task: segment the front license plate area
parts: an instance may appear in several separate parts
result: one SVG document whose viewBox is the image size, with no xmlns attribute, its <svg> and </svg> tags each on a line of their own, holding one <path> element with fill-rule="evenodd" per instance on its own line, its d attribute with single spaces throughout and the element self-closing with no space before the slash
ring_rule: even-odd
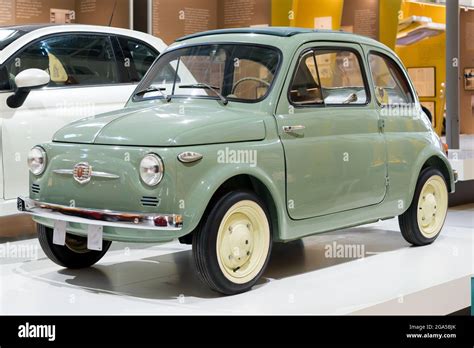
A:
<svg viewBox="0 0 474 348">
<path fill-rule="evenodd" d="M 102 251 L 103 239 L 103 226 L 93 225 L 88 225 L 87 238 L 87 247 L 89 250 Z"/>
<path fill-rule="evenodd" d="M 53 244 L 64 246 L 65 244 L 66 232 L 67 222 L 65 221 L 60 221 L 58 220 L 54 222 L 53 237 Z"/>
</svg>

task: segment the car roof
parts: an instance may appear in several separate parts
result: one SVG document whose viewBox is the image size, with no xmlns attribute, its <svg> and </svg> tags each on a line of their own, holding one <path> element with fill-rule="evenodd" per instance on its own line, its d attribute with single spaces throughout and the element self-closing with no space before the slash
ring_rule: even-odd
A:
<svg viewBox="0 0 474 348">
<path fill-rule="evenodd" d="M 0 30 L 18 30 L 26 33 L 30 32 L 47 27 L 55 25 L 56 24 L 32 24 L 30 25 L 24 25 L 4 26 L 0 26 Z"/>
<path fill-rule="evenodd" d="M 234 28 L 211 30 L 202 32 L 188 35 L 182 37 L 177 39 L 176 42 L 182 41 L 188 39 L 211 35 L 230 34 L 260 34 L 276 36 L 283 37 L 288 37 L 296 35 L 302 33 L 309 33 L 317 31 L 315 30 L 305 28 L 287 27 L 253 27 L 251 28 Z"/>
<path fill-rule="evenodd" d="M 295 27 L 248 27 L 244 28 L 234 28 L 211 30 L 184 36 L 175 40 L 178 42 L 189 39 L 207 36 L 229 34 L 256 34 L 280 37 L 290 37 L 302 34 L 339 34 L 347 37 L 351 37 L 355 40 L 362 39 L 370 39 L 368 37 L 342 31 L 322 29 L 314 29 Z M 378 41 L 372 40 L 376 43 Z"/>
<path fill-rule="evenodd" d="M 370 45 L 392 51 L 382 43 L 369 37 L 341 31 L 292 27 L 248 27 L 246 28 L 236 28 L 212 30 L 185 36 L 178 38 L 172 47 L 179 46 L 183 44 L 214 42 L 248 42 L 278 46 L 292 47 L 294 48 L 306 42 L 315 41 L 334 41 L 356 43 Z"/>
</svg>

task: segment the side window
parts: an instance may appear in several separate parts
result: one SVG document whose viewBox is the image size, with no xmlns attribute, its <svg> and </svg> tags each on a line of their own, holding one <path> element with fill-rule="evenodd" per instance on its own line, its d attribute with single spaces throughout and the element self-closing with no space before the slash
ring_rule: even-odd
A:
<svg viewBox="0 0 474 348">
<path fill-rule="evenodd" d="M 324 103 L 328 105 L 357 104 L 367 104 L 367 94 L 363 76 L 358 56 L 350 50 L 319 50 L 315 52 Z"/>
<path fill-rule="evenodd" d="M 58 36 L 47 38 L 29 45 L 26 49 L 22 51 L 11 59 L 7 65 L 8 74 L 12 83 L 16 75 L 20 72 L 27 69 L 35 68 L 47 71 L 51 78 L 50 87 L 67 86 L 112 84 L 120 82 L 115 58 L 112 46 L 109 37 L 105 36 L 85 35 L 69 35 L 65 36 Z"/>
<path fill-rule="evenodd" d="M 390 58 L 378 53 L 371 53 L 369 56 L 369 63 L 376 96 L 378 103 L 384 105 L 404 104 L 413 103 L 414 99 L 408 82 L 402 72 L 399 66 Z"/>
<path fill-rule="evenodd" d="M 319 80 L 313 51 L 311 51 L 304 54 L 301 58 L 298 66 L 293 78 L 290 89 L 290 95 L 289 97 L 291 102 L 297 105 L 301 105 L 322 104 L 323 102 Z"/>
<path fill-rule="evenodd" d="M 302 56 L 292 81 L 290 92 L 290 101 L 297 105 L 319 104 L 332 105 L 363 105 L 367 103 L 367 90 L 364 80 L 358 56 L 350 50 L 331 50 L 323 49 L 307 52 Z"/>
<path fill-rule="evenodd" d="M 128 38 L 123 37 L 119 37 L 119 41 L 123 51 L 125 58 L 129 60 L 125 62 L 125 66 L 129 73 L 130 79 L 133 82 L 139 82 L 144 76 L 159 54 L 158 52 L 147 45 L 139 41 Z"/>
<path fill-rule="evenodd" d="M 9 74 L 8 73 L 6 68 L 5 66 L 0 68 L 0 91 L 8 91 L 12 89 L 11 87 Z"/>
</svg>

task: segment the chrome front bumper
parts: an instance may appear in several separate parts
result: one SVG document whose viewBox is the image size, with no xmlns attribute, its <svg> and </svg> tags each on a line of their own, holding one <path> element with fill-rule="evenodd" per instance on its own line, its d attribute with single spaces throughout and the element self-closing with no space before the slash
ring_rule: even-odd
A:
<svg viewBox="0 0 474 348">
<path fill-rule="evenodd" d="M 71 207 L 41 202 L 28 198 L 18 197 L 17 202 L 17 210 L 28 213 L 32 215 L 48 219 L 90 225 L 110 226 L 111 227 L 150 230 L 181 230 L 182 226 L 182 215 L 176 214 L 149 214 L 122 212 L 106 210 L 99 210 Z"/>
</svg>

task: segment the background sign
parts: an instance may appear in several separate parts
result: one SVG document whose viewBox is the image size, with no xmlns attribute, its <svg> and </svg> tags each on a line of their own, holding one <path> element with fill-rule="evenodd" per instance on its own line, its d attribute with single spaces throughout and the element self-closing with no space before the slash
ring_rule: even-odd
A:
<svg viewBox="0 0 474 348">
<path fill-rule="evenodd" d="M 174 40 L 180 37 L 198 32 L 222 28 L 258 26 L 267 26 L 271 25 L 271 0 L 152 0 L 152 34 L 164 40 L 167 44 L 171 44 Z"/>
<path fill-rule="evenodd" d="M 379 36 L 379 0 L 354 0 L 350 1 L 345 1 L 342 14 L 341 27 L 350 28 L 348 31 L 373 38 L 378 40 Z"/>
<path fill-rule="evenodd" d="M 100 25 L 128 28 L 130 27 L 130 4 L 132 0 L 26 0 L 0 0 L 0 26 L 48 23 L 62 24 L 69 23 L 74 23 Z"/>
</svg>

